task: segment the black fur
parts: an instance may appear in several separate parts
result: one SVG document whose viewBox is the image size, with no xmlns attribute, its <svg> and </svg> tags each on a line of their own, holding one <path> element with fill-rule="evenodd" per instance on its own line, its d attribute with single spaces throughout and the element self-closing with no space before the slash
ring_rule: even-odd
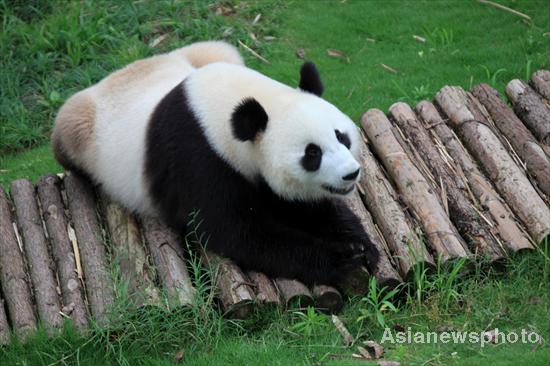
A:
<svg viewBox="0 0 550 366">
<path fill-rule="evenodd" d="M 338 141 L 349 149 L 351 148 L 351 141 L 347 133 L 343 133 L 338 130 L 335 130 L 336 138 L 337 136 Z"/>
<path fill-rule="evenodd" d="M 277 197 L 260 176 L 256 183 L 251 183 L 225 163 L 211 148 L 187 100 L 184 83 L 171 91 L 159 104 L 152 116 L 146 139 L 147 147 L 145 172 L 153 198 L 159 205 L 165 220 L 174 228 L 183 231 L 191 213 L 198 210 L 201 223 L 198 230 L 208 236 L 208 249 L 232 259 L 243 268 L 257 270 L 275 277 L 297 278 L 308 284 L 319 283 L 336 285 L 345 277 L 349 270 L 359 265 L 364 254 L 372 265 L 377 265 L 378 253 L 363 230 L 357 217 L 339 201 L 325 200 L 314 203 L 290 202 Z"/>
<path fill-rule="evenodd" d="M 311 143 L 306 146 L 304 154 L 300 162 L 302 166 L 306 171 L 313 172 L 318 170 L 321 164 L 322 158 L 322 151 L 318 145 Z"/>
<path fill-rule="evenodd" d="M 253 98 L 247 98 L 240 103 L 235 109 L 231 118 L 233 133 L 235 137 L 241 141 L 253 140 L 257 134 L 265 130 L 268 120 L 268 115 L 260 103 Z"/>
<path fill-rule="evenodd" d="M 310 62 L 305 62 L 301 68 L 300 73 L 300 77 L 299 88 L 305 91 L 316 95 L 320 97 L 322 96 L 324 89 L 319 73 L 314 63 Z"/>
</svg>

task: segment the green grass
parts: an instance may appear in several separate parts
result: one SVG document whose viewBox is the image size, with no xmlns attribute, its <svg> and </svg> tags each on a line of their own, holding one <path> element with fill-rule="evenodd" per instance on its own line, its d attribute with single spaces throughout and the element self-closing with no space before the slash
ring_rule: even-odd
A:
<svg viewBox="0 0 550 366">
<path fill-rule="evenodd" d="M 325 82 L 326 98 L 356 120 L 368 108 L 386 109 L 398 99 L 411 103 L 430 98 L 445 84 L 467 87 L 485 81 L 501 91 L 511 78 L 524 78 L 538 68 L 550 67 L 550 3 L 543 1 L 501 2 L 532 17 L 530 25 L 513 15 L 473 1 L 258 1 L 234 2 L 194 1 L 71 1 L 66 4 L 54 1 L 0 1 L 1 30 L 0 35 L 0 182 L 6 188 L 12 180 L 25 177 L 34 180 L 44 173 L 62 171 L 51 155 L 48 142 L 55 112 L 67 97 L 129 62 L 199 40 L 224 38 L 235 44 L 239 39 L 271 61 L 266 65 L 241 48 L 249 66 L 290 85 L 297 85 L 300 60 L 295 51 L 303 48 L 307 58 L 317 63 Z M 224 319 L 212 301 L 209 285 L 196 270 L 201 295 L 193 308 L 168 311 L 153 308 L 137 311 L 119 300 L 109 328 L 95 328 L 83 338 L 68 327 L 62 334 L 49 340 L 42 331 L 26 343 L 0 348 L 0 365 L 20 365 L 177 364 L 176 355 L 183 351 L 182 364 L 317 365 L 362 364 L 349 358 L 357 350 L 342 348 L 340 336 L 325 314 L 289 311 L 261 311 L 245 322 Z M 395 313 L 378 288 L 364 299 L 349 299 L 341 317 L 357 340 L 382 340 L 382 323 L 392 328 L 411 327 L 413 331 L 440 330 L 444 327 L 475 332 L 497 328 L 501 331 L 533 330 L 548 340 L 550 335 L 549 257 L 537 252 L 512 258 L 504 271 L 498 273 L 477 268 L 468 272 L 460 271 L 460 265 L 430 274 L 419 270 L 400 301 L 390 303 L 397 307 Z M 506 345 L 450 344 L 387 344 L 384 358 L 400 360 L 403 365 L 443 365 L 516 364 L 549 365 L 549 346 L 525 344 Z M 344 57 L 329 57 L 327 49 L 342 51 Z M 151 42 L 163 35 L 168 35 L 157 47 L 150 47 Z M 426 38 L 426 44 L 414 41 L 413 34 Z M 398 71 L 394 74 L 383 68 L 382 64 Z M 216 9 L 226 14 L 217 16 Z M 260 20 L 252 24 L 258 13 Z"/>
</svg>

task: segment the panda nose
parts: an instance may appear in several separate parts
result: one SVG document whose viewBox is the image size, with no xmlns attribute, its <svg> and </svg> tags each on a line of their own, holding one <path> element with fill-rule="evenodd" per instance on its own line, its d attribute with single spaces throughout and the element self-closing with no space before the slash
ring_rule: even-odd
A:
<svg viewBox="0 0 550 366">
<path fill-rule="evenodd" d="M 356 171 L 349 174 L 343 177 L 342 178 L 342 179 L 347 181 L 354 180 L 359 175 L 360 169 L 357 169 Z"/>
</svg>

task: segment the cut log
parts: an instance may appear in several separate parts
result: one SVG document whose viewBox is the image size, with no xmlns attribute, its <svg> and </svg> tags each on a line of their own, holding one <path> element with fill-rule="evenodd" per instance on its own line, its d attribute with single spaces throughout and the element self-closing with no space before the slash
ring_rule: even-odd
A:
<svg viewBox="0 0 550 366">
<path fill-rule="evenodd" d="M 52 174 L 41 177 L 37 186 L 38 194 L 41 204 L 43 218 L 45 222 L 51 245 L 52 254 L 56 265 L 58 278 L 62 295 L 62 312 L 73 320 L 74 324 L 77 329 L 86 329 L 88 324 L 86 304 L 85 303 L 82 285 L 77 275 L 77 269 L 71 242 L 68 236 L 68 229 L 60 190 L 61 180 L 55 175 Z"/>
<path fill-rule="evenodd" d="M 254 307 L 255 295 L 250 285 L 250 281 L 238 266 L 232 261 L 226 258 L 220 257 L 210 252 L 203 253 L 203 259 L 213 271 L 215 274 L 217 287 L 219 291 L 219 297 L 225 313 L 234 318 L 241 319 L 247 318 L 252 312 Z"/>
<path fill-rule="evenodd" d="M 36 330 L 36 319 L 33 308 L 31 291 L 27 276 L 25 272 L 26 267 L 24 262 L 23 257 L 13 230 L 11 212 L 6 195 L 2 187 L 0 185 L 0 282 L 5 299 L 10 320 L 16 334 L 21 340 L 25 340 L 30 333 Z"/>
<path fill-rule="evenodd" d="M 396 265 L 393 261 L 390 255 L 389 250 L 385 244 L 383 237 L 379 233 L 374 223 L 370 214 L 364 206 L 358 192 L 354 191 L 343 200 L 351 210 L 359 219 L 372 244 L 378 249 L 380 256 L 377 266 L 369 269 L 376 279 L 379 286 L 381 287 L 396 288 L 402 281 L 402 279 L 396 270 Z M 366 280 L 367 276 L 363 275 L 365 271 L 360 268 L 349 276 L 347 282 L 356 282 L 352 287 L 356 287 L 360 284 L 354 279 Z M 364 281 L 364 288 L 361 288 L 361 294 L 365 294 L 368 290 L 368 281 Z M 348 284 L 343 287 L 351 287 Z"/>
<path fill-rule="evenodd" d="M 83 178 L 69 171 L 64 178 L 64 182 L 72 224 L 74 228 L 83 268 L 87 298 L 91 313 L 95 320 L 101 325 L 105 324 L 108 312 L 114 301 L 114 287 L 107 260 L 106 250 L 102 238 L 101 230 L 96 215 L 96 200 L 91 185 Z"/>
<path fill-rule="evenodd" d="M 192 304 L 194 300 L 196 291 L 193 287 L 187 270 L 182 246 L 177 235 L 159 220 L 156 218 L 147 217 L 142 220 L 143 231 L 146 243 L 157 271 L 157 275 L 163 288 L 167 295 L 171 306 L 184 306 Z"/>
<path fill-rule="evenodd" d="M 313 297 L 311 293 L 307 287 L 302 283 L 296 280 L 281 278 L 275 279 L 275 283 L 285 302 L 288 308 L 306 308 L 309 306 L 314 306 L 314 302 Z"/>
<path fill-rule="evenodd" d="M 326 311 L 329 313 L 336 313 L 341 310 L 344 304 L 342 297 L 338 290 L 331 286 L 319 285 L 315 285 L 312 290 L 316 308 Z"/>
<path fill-rule="evenodd" d="M 399 204 L 397 194 L 369 149 L 365 144 L 361 144 L 361 154 L 360 161 L 363 168 L 359 185 L 361 192 L 365 195 L 364 204 L 372 214 L 374 220 L 379 227 L 395 260 L 399 265 L 400 274 L 408 280 L 412 275 L 414 267 L 425 268 L 434 266 L 434 260 L 416 233 L 411 220 Z"/>
<path fill-rule="evenodd" d="M 247 274 L 252 283 L 254 287 L 255 297 L 258 302 L 263 305 L 271 306 L 275 306 L 275 307 L 280 305 L 280 298 L 277 289 L 271 280 L 264 274 L 260 272 L 250 271 Z"/>
<path fill-rule="evenodd" d="M 533 88 L 550 103 L 550 71 L 546 70 L 539 70 L 534 72 L 530 79 L 530 83 Z"/>
<path fill-rule="evenodd" d="M 41 321 L 50 333 L 56 328 L 60 328 L 62 324 L 61 311 L 61 307 L 57 290 L 57 283 L 55 273 L 55 267 L 49 253 L 42 221 L 36 200 L 35 190 L 33 184 L 24 178 L 11 183 L 11 193 L 15 208 L 17 223 L 23 238 L 24 249 L 29 267 L 30 276 L 37 308 L 38 315 Z"/>
<path fill-rule="evenodd" d="M 470 253 L 461 237 L 447 215 L 433 189 L 422 174 L 409 158 L 393 133 L 390 122 L 380 110 L 372 109 L 364 114 L 361 119 L 361 125 L 378 156 L 396 184 L 399 191 L 408 206 L 421 222 L 429 244 L 443 263 L 453 259 L 468 257 Z"/>
<path fill-rule="evenodd" d="M 102 205 L 105 215 L 105 219 L 110 235 L 110 246 L 112 253 L 112 258 L 117 261 L 118 267 L 120 271 L 121 279 L 126 287 L 130 300 L 134 304 L 139 307 L 147 305 L 160 305 L 159 293 L 154 283 L 154 272 L 150 266 L 148 258 L 143 245 L 143 240 L 136 219 L 116 203 L 111 201 L 104 195 L 102 195 Z"/>
<path fill-rule="evenodd" d="M 10 330 L 4 305 L 4 301 L 0 295 L 0 346 L 9 344 L 10 338 Z"/>
<path fill-rule="evenodd" d="M 515 216 L 506 204 L 492 187 L 491 183 L 478 168 L 474 160 L 469 153 L 464 148 L 456 136 L 445 123 L 434 105 L 426 100 L 417 104 L 416 111 L 424 124 L 425 128 L 431 132 L 432 138 L 440 149 L 445 151 L 456 165 L 458 173 L 464 176 L 469 188 L 482 207 L 486 208 L 486 211 L 496 224 L 494 233 L 499 236 L 504 243 L 506 248 L 514 252 L 521 250 L 534 249 L 528 238 L 524 233 L 517 222 Z"/>
<path fill-rule="evenodd" d="M 487 223 L 483 221 L 474 207 L 474 203 L 468 198 L 467 183 L 462 181 L 460 177 L 450 164 L 446 164 L 427 132 L 418 120 L 414 112 L 407 104 L 400 102 L 392 105 L 389 110 L 391 116 L 399 127 L 405 132 L 409 141 L 420 154 L 431 173 L 440 183 L 440 187 L 432 185 L 433 189 L 437 191 L 448 201 L 449 215 L 462 237 L 468 241 L 472 252 L 480 254 L 492 262 L 504 260 L 505 256 L 504 250 L 492 235 Z"/>
<path fill-rule="evenodd" d="M 436 101 L 449 118 L 450 123 L 456 130 L 459 136 L 470 151 L 482 165 L 501 194 L 525 225 L 530 234 L 536 242 L 541 242 L 550 232 L 550 211 L 523 173 L 513 160 L 497 137 L 488 125 L 488 121 L 482 112 L 482 107 L 474 97 L 460 88 L 445 86 L 436 94 Z"/>
<path fill-rule="evenodd" d="M 513 104 L 515 112 L 532 132 L 539 141 L 547 147 L 550 147 L 550 107 L 547 106 L 542 98 L 529 86 L 524 82 L 518 79 L 514 79 L 507 84 L 506 89 L 506 94 Z"/>
<path fill-rule="evenodd" d="M 535 138 L 514 113 L 512 109 L 500 98 L 496 90 L 485 84 L 481 84 L 472 89 L 472 93 L 481 103 L 489 113 L 496 127 L 506 138 L 525 163 L 527 170 L 534 179 L 541 190 L 550 198 L 550 157 L 545 154 L 544 150 L 540 147 Z M 550 120 L 546 123 L 550 124 Z"/>
</svg>

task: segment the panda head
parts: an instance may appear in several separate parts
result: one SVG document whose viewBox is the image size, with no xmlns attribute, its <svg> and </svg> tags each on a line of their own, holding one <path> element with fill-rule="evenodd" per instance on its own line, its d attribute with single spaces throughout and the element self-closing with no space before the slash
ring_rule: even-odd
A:
<svg viewBox="0 0 550 366">
<path fill-rule="evenodd" d="M 252 97 L 244 99 L 234 110 L 231 118 L 233 135 L 238 140 L 251 146 L 258 172 L 276 194 L 288 200 L 313 201 L 329 197 L 341 197 L 353 191 L 355 184 L 360 177 L 359 150 L 359 135 L 357 127 L 348 117 L 331 104 L 321 98 L 323 87 L 316 68 L 312 63 L 306 63 L 302 66 L 299 88 L 291 97 L 264 100 L 263 104 Z"/>
</svg>

